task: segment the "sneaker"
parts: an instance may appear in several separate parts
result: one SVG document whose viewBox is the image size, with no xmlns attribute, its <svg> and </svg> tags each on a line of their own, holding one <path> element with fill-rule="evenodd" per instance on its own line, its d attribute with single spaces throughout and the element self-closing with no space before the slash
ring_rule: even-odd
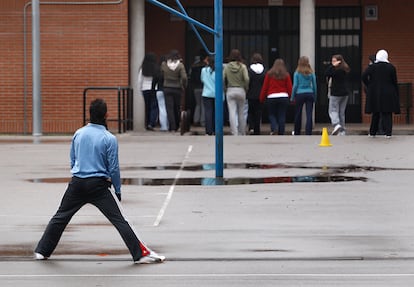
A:
<svg viewBox="0 0 414 287">
<path fill-rule="evenodd" d="M 136 264 L 148 264 L 157 263 L 161 263 L 165 260 L 165 256 L 163 256 L 159 255 L 153 251 L 151 251 L 150 254 L 147 255 L 140 258 L 139 260 L 134 262 Z"/>
<path fill-rule="evenodd" d="M 340 130 L 341 130 L 342 126 L 339 124 L 337 124 L 334 128 L 333 132 L 332 130 L 332 135 L 337 135 Z"/>
<path fill-rule="evenodd" d="M 39 253 L 36 253 L 35 251 L 34 255 L 34 259 L 37 260 L 46 260 L 49 258 L 47 257 L 46 257 L 43 255 Z"/>
<path fill-rule="evenodd" d="M 386 140 L 387 139 L 391 139 L 391 135 L 385 135 Z"/>
<path fill-rule="evenodd" d="M 369 139 L 370 138 L 373 138 L 377 135 L 369 134 L 368 134 Z"/>
</svg>

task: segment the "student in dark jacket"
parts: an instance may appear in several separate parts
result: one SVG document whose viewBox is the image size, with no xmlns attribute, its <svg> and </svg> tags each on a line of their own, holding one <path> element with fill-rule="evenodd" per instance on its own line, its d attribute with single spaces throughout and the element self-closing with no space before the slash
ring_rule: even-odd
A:
<svg viewBox="0 0 414 287">
<path fill-rule="evenodd" d="M 204 126 L 205 124 L 204 106 L 202 102 L 202 95 L 203 85 L 200 77 L 202 68 L 208 65 L 208 56 L 206 52 L 202 49 L 199 54 L 195 59 L 195 61 L 191 67 L 188 77 L 189 79 L 190 90 L 192 93 L 195 101 L 195 105 L 193 115 L 193 124 L 197 126 Z"/>
<path fill-rule="evenodd" d="M 181 107 L 182 102 L 183 92 L 187 86 L 187 74 L 179 52 L 176 50 L 172 50 L 169 54 L 166 59 L 161 65 L 161 70 L 164 81 L 163 83 L 164 91 L 165 102 L 170 131 L 176 131 L 179 129 L 180 121 L 180 117 Z"/>
<path fill-rule="evenodd" d="M 379 50 L 376 55 L 376 61 L 365 70 L 362 75 L 362 82 L 366 85 L 368 92 L 368 96 L 366 104 L 365 112 L 372 114 L 369 136 L 375 136 L 378 130 L 379 121 L 381 117 L 386 139 L 392 137 L 392 113 L 400 114 L 400 106 L 398 85 L 396 69 L 388 60 L 388 54 L 386 50 Z"/>
<path fill-rule="evenodd" d="M 263 59 L 261 53 L 253 53 L 250 66 L 248 68 L 249 80 L 250 78 L 248 91 L 246 96 L 248 101 L 248 118 L 249 130 L 250 134 L 256 135 L 260 135 L 260 129 L 262 114 L 262 105 L 259 99 L 261 90 L 265 76 L 265 68 L 263 64 Z"/>
<path fill-rule="evenodd" d="M 345 135 L 345 114 L 348 97 L 349 92 L 347 88 L 347 74 L 349 73 L 350 69 L 348 65 L 345 61 L 342 55 L 337 54 L 332 56 L 331 64 L 325 72 L 325 76 L 328 82 L 328 87 L 330 84 L 330 91 L 328 112 L 330 117 L 333 128 L 332 135 Z"/>
</svg>

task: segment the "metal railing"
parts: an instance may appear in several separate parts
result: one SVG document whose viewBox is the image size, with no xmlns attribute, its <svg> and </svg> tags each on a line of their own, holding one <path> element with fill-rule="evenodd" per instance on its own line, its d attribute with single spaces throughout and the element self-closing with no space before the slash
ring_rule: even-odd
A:
<svg viewBox="0 0 414 287">
<path fill-rule="evenodd" d="M 115 120 L 118 124 L 118 132 L 120 133 L 125 132 L 133 129 L 133 90 L 129 87 L 125 87 L 120 86 L 116 87 L 88 87 L 84 89 L 83 96 L 83 125 L 85 125 L 87 121 L 87 108 L 86 103 L 87 95 L 88 91 L 93 90 L 112 90 L 117 91 L 117 119 Z"/>
</svg>

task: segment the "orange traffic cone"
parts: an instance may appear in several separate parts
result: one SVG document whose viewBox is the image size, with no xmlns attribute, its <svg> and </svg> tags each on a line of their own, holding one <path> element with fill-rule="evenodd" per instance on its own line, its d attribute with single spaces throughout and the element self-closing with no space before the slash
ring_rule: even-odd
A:
<svg viewBox="0 0 414 287">
<path fill-rule="evenodd" d="M 332 144 L 330 142 L 327 129 L 325 126 L 322 130 L 322 134 L 321 141 L 319 145 L 319 146 L 326 147 L 332 146 Z"/>
</svg>

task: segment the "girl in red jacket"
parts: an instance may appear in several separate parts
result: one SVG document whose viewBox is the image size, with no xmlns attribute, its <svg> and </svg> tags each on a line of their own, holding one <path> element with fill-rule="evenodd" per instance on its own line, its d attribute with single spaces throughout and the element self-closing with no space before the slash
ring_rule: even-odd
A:
<svg viewBox="0 0 414 287">
<path fill-rule="evenodd" d="M 289 104 L 289 98 L 292 92 L 292 83 L 290 75 L 287 70 L 284 61 L 281 59 L 276 59 L 272 67 L 268 72 L 265 77 L 260 96 L 260 102 L 266 102 L 268 110 L 268 114 L 271 127 L 271 135 L 276 134 L 276 127 L 278 135 L 284 135 L 285 133 L 286 112 Z"/>
</svg>

